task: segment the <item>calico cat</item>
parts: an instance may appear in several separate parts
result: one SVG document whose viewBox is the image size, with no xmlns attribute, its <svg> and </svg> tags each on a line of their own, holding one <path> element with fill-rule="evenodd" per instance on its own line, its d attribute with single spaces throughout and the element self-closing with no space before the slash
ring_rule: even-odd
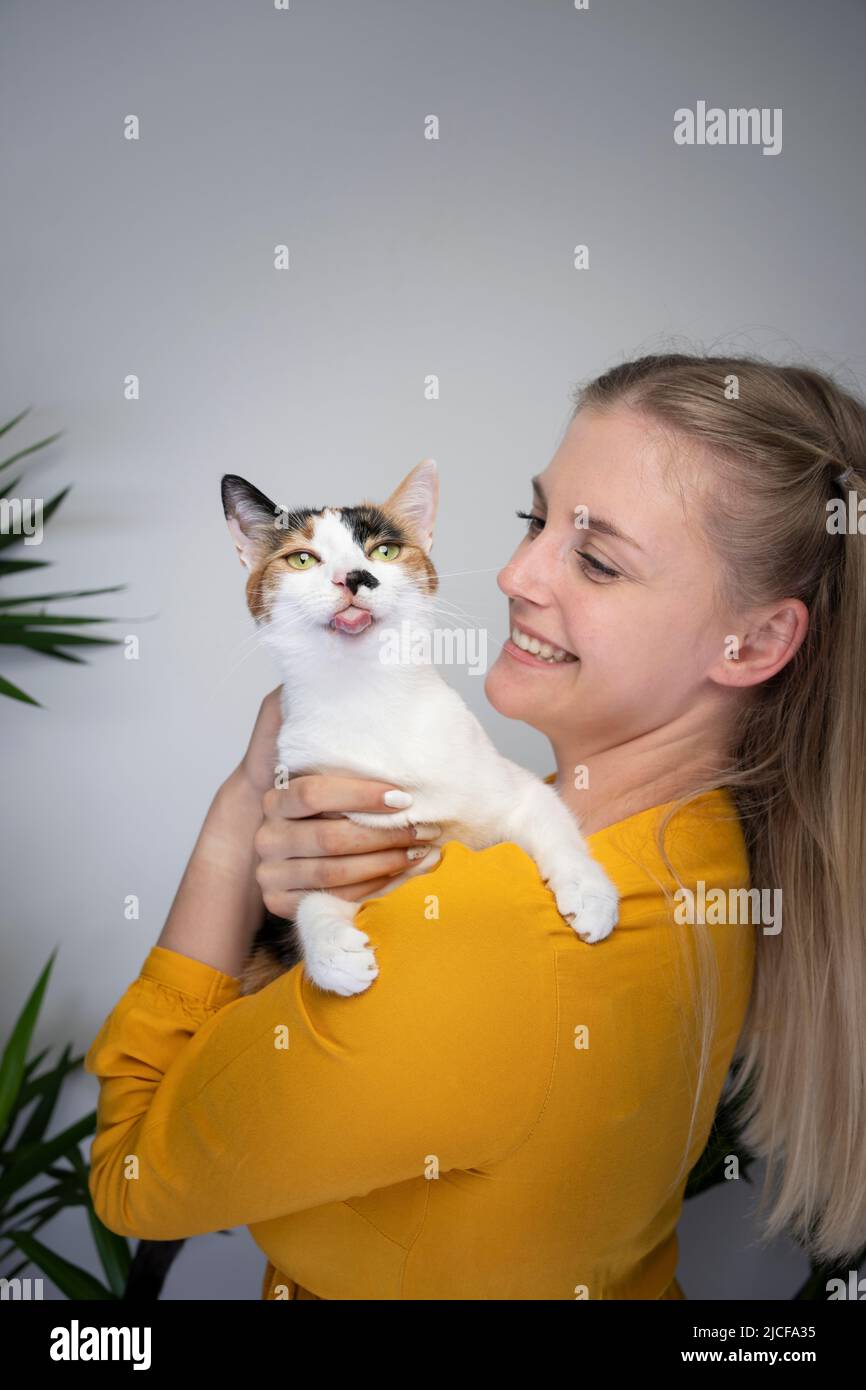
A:
<svg viewBox="0 0 866 1390">
<path fill-rule="evenodd" d="M 476 850 L 504 841 L 515 842 L 533 857 L 561 912 L 585 942 L 596 943 L 608 935 L 617 921 L 618 895 L 606 875 L 590 855 L 576 820 L 551 786 L 499 754 L 474 715 L 431 663 L 385 660 L 384 638 L 406 629 L 431 637 L 436 621 L 437 574 L 429 558 L 438 498 L 438 473 L 433 459 L 419 462 L 381 506 L 366 501 L 350 507 L 283 509 L 240 476 L 224 475 L 221 488 L 225 519 L 247 577 L 246 594 L 249 609 L 281 671 L 283 721 L 277 743 L 277 765 L 284 777 L 307 772 L 341 774 L 391 781 L 413 795 L 410 809 L 379 813 L 348 813 L 348 818 L 365 826 L 439 826 L 430 854 L 394 878 L 377 896 L 432 868 L 441 856 L 437 847 L 454 838 Z M 242 992 L 253 993 L 301 960 L 310 979 L 321 989 L 349 996 L 367 989 L 379 972 L 368 937 L 352 924 L 360 905 L 321 890 L 303 895 L 294 924 L 268 914 L 243 971 Z"/>
</svg>

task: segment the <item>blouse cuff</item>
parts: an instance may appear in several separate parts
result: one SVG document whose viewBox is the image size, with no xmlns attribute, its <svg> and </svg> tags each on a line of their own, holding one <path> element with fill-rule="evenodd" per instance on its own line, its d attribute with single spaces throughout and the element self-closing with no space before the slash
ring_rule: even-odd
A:
<svg viewBox="0 0 866 1390">
<path fill-rule="evenodd" d="M 150 951 L 141 969 L 140 978 L 147 978 L 192 997 L 207 1009 L 217 1010 L 241 996 L 242 980 L 226 974 L 205 963 L 164 947 L 154 946 Z"/>
</svg>

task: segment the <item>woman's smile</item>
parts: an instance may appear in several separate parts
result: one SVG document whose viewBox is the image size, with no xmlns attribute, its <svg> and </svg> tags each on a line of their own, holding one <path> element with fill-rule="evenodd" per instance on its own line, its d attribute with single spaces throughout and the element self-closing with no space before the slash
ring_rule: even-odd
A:
<svg viewBox="0 0 866 1390">
<path fill-rule="evenodd" d="M 512 619 L 510 636 L 503 646 L 503 651 L 516 660 L 532 666 L 550 668 L 578 663 L 579 659 L 576 655 L 556 645 L 540 635 L 516 623 Z"/>
</svg>

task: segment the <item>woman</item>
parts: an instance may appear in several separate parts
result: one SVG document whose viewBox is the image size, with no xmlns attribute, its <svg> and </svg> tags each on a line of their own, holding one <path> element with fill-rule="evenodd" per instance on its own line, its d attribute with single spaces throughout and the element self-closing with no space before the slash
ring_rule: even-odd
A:
<svg viewBox="0 0 866 1390">
<path fill-rule="evenodd" d="M 536 483 L 525 537 L 500 575 L 511 633 L 486 681 L 491 704 L 550 738 L 558 788 L 621 894 L 620 922 L 607 942 L 587 947 L 559 916 L 533 862 L 512 843 L 476 853 L 451 840 L 434 869 L 377 898 L 414 843 L 410 832 L 364 829 L 340 817 L 346 810 L 380 810 L 390 784 L 337 777 L 300 776 L 279 792 L 272 787 L 277 691 L 265 700 L 245 758 L 216 794 L 160 940 L 89 1050 L 86 1065 L 102 1086 L 90 1186 L 97 1212 L 112 1231 L 165 1240 L 246 1223 L 268 1258 L 263 1297 L 340 1299 L 678 1299 L 676 1229 L 687 1175 L 703 1149 L 734 1056 L 747 1148 L 768 1159 L 769 1236 L 787 1228 L 818 1257 L 847 1259 L 866 1242 L 866 1035 L 862 1027 L 866 962 L 862 695 L 866 687 L 866 540 L 830 522 L 865 486 L 866 409 L 817 371 L 736 358 L 648 356 L 613 369 L 581 390 L 561 446 Z M 374 987 L 351 1000 L 315 991 L 297 968 L 251 998 L 239 998 L 238 973 L 265 906 L 291 919 L 301 891 L 324 887 L 365 903 L 356 922 L 372 939 L 381 971 Z M 579 659 L 552 663 L 532 654 L 534 637 Z"/>
</svg>

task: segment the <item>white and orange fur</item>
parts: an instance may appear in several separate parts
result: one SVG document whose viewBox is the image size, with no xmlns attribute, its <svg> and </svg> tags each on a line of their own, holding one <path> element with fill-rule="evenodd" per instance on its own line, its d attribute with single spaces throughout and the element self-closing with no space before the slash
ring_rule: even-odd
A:
<svg viewBox="0 0 866 1390">
<path fill-rule="evenodd" d="M 374 827 L 439 826 L 431 854 L 395 877 L 376 897 L 434 866 L 442 858 L 437 847 L 455 838 L 476 851 L 504 841 L 516 843 L 534 859 L 563 916 L 586 943 L 595 944 L 609 935 L 617 920 L 618 894 L 599 864 L 592 859 L 577 822 L 553 787 L 499 753 L 474 715 L 432 664 L 383 662 L 379 633 L 399 631 L 407 618 L 413 629 L 433 633 L 438 579 L 429 558 L 438 499 L 436 462 L 426 458 L 409 473 L 384 504 L 286 511 L 242 478 L 227 474 L 222 483 L 223 506 L 230 533 L 248 574 L 247 603 L 281 671 L 283 721 L 277 743 L 277 768 L 288 776 L 306 773 L 342 774 L 388 781 L 412 794 L 409 809 L 378 813 L 346 812 L 356 824 Z M 353 925 L 360 904 L 317 889 L 302 896 L 294 923 L 298 948 L 309 978 L 321 989 L 351 996 L 369 988 L 379 971 L 368 937 Z M 381 552 L 400 547 L 394 558 Z M 308 560 L 288 561 L 302 552 Z"/>
</svg>

